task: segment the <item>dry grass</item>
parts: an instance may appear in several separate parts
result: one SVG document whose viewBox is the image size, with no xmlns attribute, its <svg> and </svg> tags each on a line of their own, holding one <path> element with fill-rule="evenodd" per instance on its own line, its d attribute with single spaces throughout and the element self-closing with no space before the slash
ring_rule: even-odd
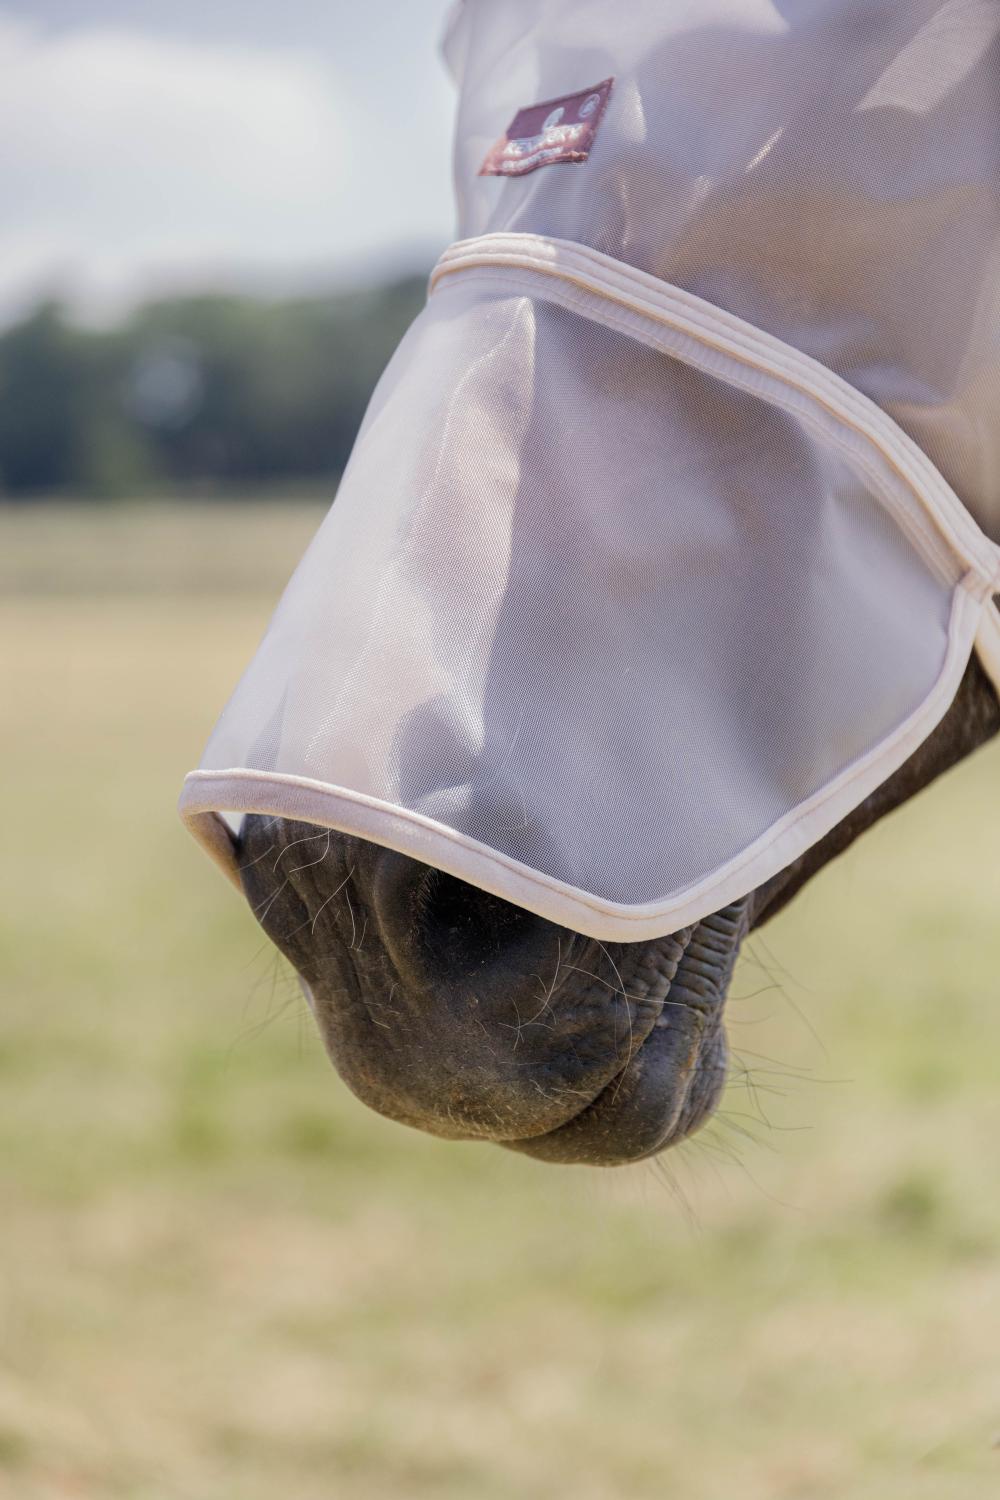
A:
<svg viewBox="0 0 1000 1500">
<path fill-rule="evenodd" d="M 439 1144 L 378 1120 L 348 1097 L 327 1066 L 296 992 L 228 888 L 181 832 L 172 812 L 179 782 L 264 624 L 287 555 L 231 548 L 249 573 L 219 601 L 204 590 L 206 543 L 237 516 L 207 515 L 79 517 L 55 567 L 51 518 L 17 520 L 20 557 L 46 547 L 47 582 L 1 604 L 5 861 L 0 868 L 0 1223 L 0 1495 L 11 1500 L 275 1500 L 542 1500 L 729 1500 L 982 1500 L 1000 1485 L 1000 1197 L 997 1190 L 1000 913 L 998 753 L 987 751 L 865 841 L 756 943 L 736 978 L 731 1035 L 751 1077 L 732 1083 L 721 1122 L 662 1166 L 619 1175 L 552 1170 L 490 1148 Z M 142 590 L 97 594 L 104 558 L 156 553 Z M 259 513 L 257 539 L 282 533 L 281 517 Z"/>
</svg>

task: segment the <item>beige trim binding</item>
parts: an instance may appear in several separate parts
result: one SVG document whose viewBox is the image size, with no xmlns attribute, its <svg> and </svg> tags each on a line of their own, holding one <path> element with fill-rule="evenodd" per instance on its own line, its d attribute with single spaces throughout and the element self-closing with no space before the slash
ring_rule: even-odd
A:
<svg viewBox="0 0 1000 1500">
<path fill-rule="evenodd" d="M 800 417 L 869 472 L 862 449 L 905 485 L 919 519 L 904 519 L 882 481 L 877 490 L 909 532 L 914 523 L 919 536 L 912 538 L 929 562 L 943 540 L 950 555 L 985 578 L 1000 579 L 1000 551 L 985 535 L 923 450 L 873 401 L 816 360 L 695 295 L 584 246 L 529 234 L 494 234 L 456 243 L 443 253 L 429 280 L 432 292 L 448 277 L 465 272 L 525 272 L 533 281 L 533 294 L 574 306 L 599 322 L 615 325 L 615 306 L 636 319 L 628 329 L 642 340 Z M 836 433 L 836 427 L 854 434 L 862 441 L 853 450 Z M 574 291 L 590 301 L 590 310 L 571 300 Z"/>
<path fill-rule="evenodd" d="M 792 862 L 878 787 L 930 734 L 952 703 L 968 661 L 982 606 L 963 586 L 955 590 L 948 648 L 936 685 L 914 713 L 872 751 L 792 811 L 714 875 L 657 903 L 632 907 L 602 901 L 588 893 L 542 874 L 420 814 L 344 789 L 298 777 L 242 769 L 192 772 L 185 780 L 179 812 L 192 833 L 235 884 L 239 885 L 236 852 L 230 837 L 228 850 L 221 839 L 219 809 L 295 818 L 335 829 L 403 852 L 562 925 L 603 941 L 642 941 L 678 929 L 741 897 Z"/>
</svg>

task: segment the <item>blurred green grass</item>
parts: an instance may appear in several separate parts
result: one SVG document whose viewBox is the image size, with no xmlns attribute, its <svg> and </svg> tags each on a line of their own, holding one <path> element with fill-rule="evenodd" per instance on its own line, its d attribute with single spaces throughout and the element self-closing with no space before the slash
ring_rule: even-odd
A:
<svg viewBox="0 0 1000 1500">
<path fill-rule="evenodd" d="M 0 1495 L 6 1499 L 295 1500 L 606 1500 L 719 1500 L 981 1500 L 1000 1484 L 1000 1198 L 997 1191 L 1000 887 L 997 749 L 986 750 L 861 843 L 752 943 L 736 979 L 729 1017 L 737 1064 L 719 1121 L 664 1162 L 620 1174 L 550 1169 L 488 1147 L 441 1144 L 380 1120 L 349 1097 L 327 1064 L 294 984 L 231 891 L 179 828 L 174 799 L 319 513 L 313 507 L 24 510 L 0 515 L 4 822 L 0 893 Z"/>
</svg>

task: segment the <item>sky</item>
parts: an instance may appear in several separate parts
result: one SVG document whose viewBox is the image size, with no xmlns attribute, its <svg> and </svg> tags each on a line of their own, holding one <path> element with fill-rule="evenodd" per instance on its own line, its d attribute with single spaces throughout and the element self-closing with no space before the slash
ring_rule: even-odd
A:
<svg viewBox="0 0 1000 1500">
<path fill-rule="evenodd" d="M 425 269 L 453 235 L 449 152 L 454 94 L 437 51 L 450 0 L 157 0 L 0 0 L 0 319 L 8 321 L 45 294 L 60 294 L 90 321 L 111 319 L 143 296 L 184 288 L 232 285 L 274 292 L 366 282 L 400 270 Z"/>
</svg>

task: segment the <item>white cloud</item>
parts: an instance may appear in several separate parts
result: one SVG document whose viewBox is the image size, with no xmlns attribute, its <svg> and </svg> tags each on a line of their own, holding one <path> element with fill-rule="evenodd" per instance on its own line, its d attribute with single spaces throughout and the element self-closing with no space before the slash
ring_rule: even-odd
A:
<svg viewBox="0 0 1000 1500">
<path fill-rule="evenodd" d="M 237 45 L 204 45 L 98 28 L 48 35 L 0 11 L 0 182 L 0 306 L 57 277 L 89 302 L 127 298 L 145 279 L 187 279 L 214 268 L 245 270 L 351 261 L 399 238 L 417 241 L 447 232 L 447 207 L 440 192 L 402 197 L 378 191 L 379 164 L 395 157 L 389 126 L 316 53 Z"/>
</svg>

